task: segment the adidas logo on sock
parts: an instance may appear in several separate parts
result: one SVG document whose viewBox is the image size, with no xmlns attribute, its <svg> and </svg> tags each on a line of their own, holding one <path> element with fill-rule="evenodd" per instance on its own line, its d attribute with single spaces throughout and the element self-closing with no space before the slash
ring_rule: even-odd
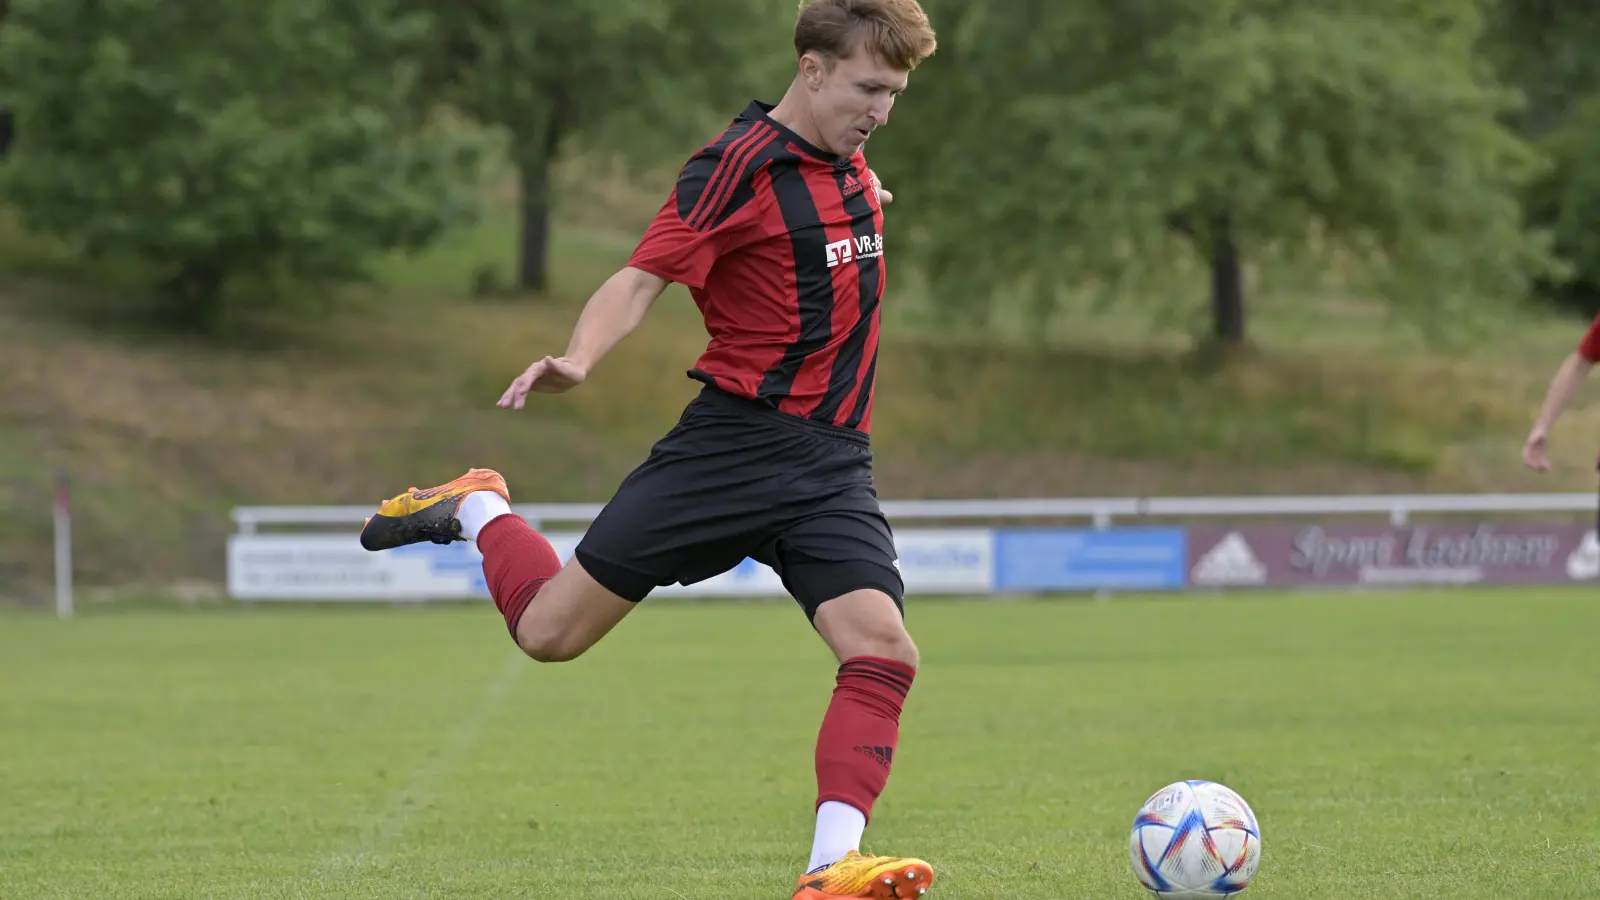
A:
<svg viewBox="0 0 1600 900">
<path fill-rule="evenodd" d="M 852 749 L 872 759 L 886 768 L 890 767 L 892 763 L 894 747 L 860 745 Z"/>
</svg>

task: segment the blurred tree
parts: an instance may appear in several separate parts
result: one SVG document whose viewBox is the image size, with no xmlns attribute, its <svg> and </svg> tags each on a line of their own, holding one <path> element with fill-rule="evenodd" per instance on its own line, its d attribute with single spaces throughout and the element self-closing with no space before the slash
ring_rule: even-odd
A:
<svg viewBox="0 0 1600 900">
<path fill-rule="evenodd" d="M 88 255 L 133 254 L 166 268 L 182 326 L 213 325 L 227 281 L 237 275 L 287 276 L 310 282 L 361 278 L 365 261 L 380 251 L 420 247 L 471 212 L 476 149 L 466 138 L 425 129 L 411 96 L 417 83 L 416 60 L 428 36 L 427 18 L 401 13 L 395 0 L 272 0 L 218 4 L 193 0 L 14 0 L 0 38 L 0 76 L 18 116 L 18 132 L 0 187 L 29 228 L 70 239 Z"/>
<path fill-rule="evenodd" d="M 1590 316 L 1600 312 L 1600 175 L 1600 55 L 1593 49 L 1600 45 L 1600 13 L 1592 6 L 1554 0 L 1485 0 L 1491 24 L 1483 41 L 1487 54 L 1527 100 L 1507 121 L 1547 152 L 1552 164 L 1548 172 L 1532 184 L 1524 197 L 1529 222 L 1551 232 L 1554 249 L 1572 268 L 1566 276 L 1541 283 L 1542 292 L 1562 305 Z"/>
<path fill-rule="evenodd" d="M 413 8 L 432 12 L 437 23 L 426 77 L 433 96 L 509 133 L 511 160 L 519 176 L 521 221 L 518 285 L 540 291 L 547 285 L 551 167 L 568 141 L 582 137 L 589 146 L 660 164 L 664 148 L 709 138 L 704 127 L 717 116 L 731 117 L 748 98 L 743 93 L 766 73 L 765 64 L 784 52 L 787 20 L 775 14 L 773 5 L 759 0 L 595 0 L 579 4 L 540 0 L 409 0 Z M 687 158 L 692 149 L 686 144 L 671 151 Z"/>
<path fill-rule="evenodd" d="M 1514 101 L 1476 52 L 1482 23 L 1475 0 L 1089 0 L 1079 3 L 968 4 L 959 0 L 926 0 L 942 43 L 937 57 L 914 77 L 896 124 L 873 152 L 877 170 L 897 182 L 900 213 L 923 225 L 913 246 L 946 306 L 981 316 L 999 288 L 1032 287 L 1046 309 L 1062 284 L 1101 284 L 1113 295 L 1143 268 L 1165 264 L 1174 231 L 1189 238 L 1212 270 L 1211 339 L 1226 345 L 1242 342 L 1247 332 L 1240 261 L 1252 253 L 1288 254 L 1296 265 L 1355 267 L 1398 309 L 1420 313 L 1426 325 L 1444 326 L 1477 297 L 1516 295 L 1551 259 L 1522 226 L 1518 190 L 1539 168 L 1539 155 L 1500 119 Z"/>
</svg>

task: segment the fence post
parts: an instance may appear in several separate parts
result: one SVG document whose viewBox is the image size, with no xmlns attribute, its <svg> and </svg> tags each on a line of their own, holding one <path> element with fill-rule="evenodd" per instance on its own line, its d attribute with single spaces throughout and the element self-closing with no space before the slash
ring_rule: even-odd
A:
<svg viewBox="0 0 1600 900">
<path fill-rule="evenodd" d="M 72 530 L 69 477 L 65 470 L 59 470 L 55 477 L 54 502 L 55 602 L 58 618 L 70 619 L 74 613 L 72 574 Z"/>
</svg>

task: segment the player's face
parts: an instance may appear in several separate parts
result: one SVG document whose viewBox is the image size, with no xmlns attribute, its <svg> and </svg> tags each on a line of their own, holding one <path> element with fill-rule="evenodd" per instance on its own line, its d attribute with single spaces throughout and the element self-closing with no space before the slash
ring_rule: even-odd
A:
<svg viewBox="0 0 1600 900">
<path fill-rule="evenodd" d="M 886 123 L 895 99 L 906 87 L 909 73 L 885 63 L 864 48 L 859 47 L 849 55 L 836 61 L 829 67 L 816 59 L 809 78 L 812 119 L 826 145 L 823 149 L 848 157 L 858 151 L 876 129 Z"/>
</svg>

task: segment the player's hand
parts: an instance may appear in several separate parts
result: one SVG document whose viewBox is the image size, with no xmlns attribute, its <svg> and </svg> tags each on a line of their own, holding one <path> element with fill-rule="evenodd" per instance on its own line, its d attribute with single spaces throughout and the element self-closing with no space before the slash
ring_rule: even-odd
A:
<svg viewBox="0 0 1600 900">
<path fill-rule="evenodd" d="M 548 393 L 562 393 L 585 381 L 586 371 L 580 364 L 569 358 L 556 358 L 547 356 L 531 365 L 513 381 L 498 401 L 497 406 L 519 410 L 524 409 L 526 396 L 531 392 Z"/>
<path fill-rule="evenodd" d="M 883 188 L 881 181 L 875 173 L 869 170 L 869 180 L 879 199 L 880 205 L 887 205 L 893 202 L 893 194 L 887 190 Z"/>
<path fill-rule="evenodd" d="M 1548 435 L 1543 429 L 1535 428 L 1529 435 L 1523 447 L 1522 454 L 1523 462 L 1530 468 L 1540 471 L 1547 471 L 1552 467 L 1547 455 Z"/>
</svg>

